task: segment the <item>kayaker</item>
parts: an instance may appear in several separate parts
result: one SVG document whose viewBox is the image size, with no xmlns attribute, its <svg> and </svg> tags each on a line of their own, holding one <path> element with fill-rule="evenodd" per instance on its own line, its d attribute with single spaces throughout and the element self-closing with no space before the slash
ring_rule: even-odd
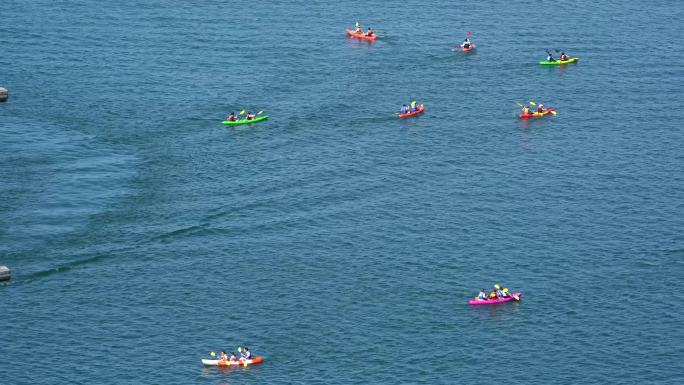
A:
<svg viewBox="0 0 684 385">
<path fill-rule="evenodd" d="M 551 53 L 547 51 L 548 56 L 547 57 L 547 61 L 550 62 L 556 61 L 553 57 Z"/>
<path fill-rule="evenodd" d="M 560 57 L 560 61 L 567 61 L 569 59 L 567 55 L 563 52 L 561 52 Z"/>
<path fill-rule="evenodd" d="M 522 109 L 522 115 L 528 115 L 530 114 L 529 107 L 527 106 L 523 106 Z"/>
<path fill-rule="evenodd" d="M 470 48 L 471 44 L 471 42 L 468 37 L 466 39 L 465 37 L 463 44 L 461 46 L 466 49 Z"/>
<path fill-rule="evenodd" d="M 232 363 L 237 363 L 238 361 L 238 360 L 234 352 L 232 352 L 229 358 L 229 362 Z"/>
<path fill-rule="evenodd" d="M 401 108 L 401 112 L 402 114 L 406 114 L 408 111 L 408 106 L 407 108 L 406 104 L 402 104 Z"/>
<path fill-rule="evenodd" d="M 480 292 L 477 297 L 478 300 L 486 300 L 487 298 L 487 294 L 485 289 L 483 288 Z"/>
<path fill-rule="evenodd" d="M 220 354 L 219 359 L 224 361 L 229 359 L 228 358 L 228 357 L 225 351 L 222 351 Z"/>
<path fill-rule="evenodd" d="M 410 104 L 410 111 L 413 112 L 417 110 L 417 108 L 416 101 L 412 101 Z"/>
<path fill-rule="evenodd" d="M 241 353 L 240 361 L 243 361 L 251 359 L 251 352 L 250 352 L 248 347 L 243 347 Z"/>
<path fill-rule="evenodd" d="M 495 290 L 492 290 L 489 295 L 489 299 L 497 299 L 497 294 Z"/>
<path fill-rule="evenodd" d="M 246 120 L 253 120 L 255 116 L 255 115 L 248 112 L 247 111 L 246 117 L 245 115 Z"/>
<path fill-rule="evenodd" d="M 357 21 L 355 25 L 354 33 L 363 33 L 359 22 Z"/>
<path fill-rule="evenodd" d="M 233 113 L 235 112 L 231 112 L 228 116 L 226 120 L 231 121 L 235 121 L 237 120 L 237 116 Z"/>
<path fill-rule="evenodd" d="M 537 113 L 542 113 L 544 112 L 543 105 L 544 104 L 538 104 L 537 107 Z"/>
<path fill-rule="evenodd" d="M 504 288 L 502 291 L 502 296 L 503 298 L 507 298 L 511 296 L 510 295 L 508 289 L 509 288 Z"/>
<path fill-rule="evenodd" d="M 495 290 L 497 298 L 503 298 L 503 292 L 498 284 L 495 285 Z"/>
<path fill-rule="evenodd" d="M 369 36 L 374 36 L 374 34 L 373 30 L 369 27 L 366 33 L 365 34 L 365 35 L 371 37 Z"/>
</svg>

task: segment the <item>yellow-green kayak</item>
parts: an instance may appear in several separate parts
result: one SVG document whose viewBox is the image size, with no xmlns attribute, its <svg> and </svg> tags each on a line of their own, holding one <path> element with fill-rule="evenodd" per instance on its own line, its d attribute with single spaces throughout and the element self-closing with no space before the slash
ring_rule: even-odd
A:
<svg viewBox="0 0 684 385">
<path fill-rule="evenodd" d="M 568 60 L 562 61 L 558 60 L 554 61 L 540 61 L 539 64 L 542 65 L 561 65 L 566 64 L 575 63 L 579 60 L 578 56 L 573 58 L 569 58 Z"/>
</svg>

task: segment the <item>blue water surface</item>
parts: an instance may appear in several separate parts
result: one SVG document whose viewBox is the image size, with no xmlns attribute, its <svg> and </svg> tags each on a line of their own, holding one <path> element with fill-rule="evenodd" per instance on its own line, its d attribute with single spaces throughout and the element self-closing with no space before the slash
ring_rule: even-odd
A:
<svg viewBox="0 0 684 385">
<path fill-rule="evenodd" d="M 502 1 L 477 2 L 430 0 L 417 3 L 378 1 L 131 1 L 3 0 L 0 16 L 0 85 L 10 90 L 10 100 L 0 105 L 0 263 L 13 269 L 13 281 L 0 286 L 0 382 L 12 384 L 678 384 L 684 382 L 681 282 L 684 277 L 684 68 L 677 56 L 684 43 L 684 8 L 678 1 Z M 267 360 L 262 364 L 228 371 L 200 365 L 211 351 L 230 350 L 245 344 Z M 523 301 L 490 307 L 468 307 L 467 299 L 496 282 L 523 293 Z M 517 103 L 531 101 L 558 108 L 558 116 L 526 121 L 516 119 Z M 227 128 L 220 123 L 228 112 L 263 110 L 270 118 L 259 124 Z M 548 48 L 581 57 L 575 66 L 540 67 Z M 375 43 L 346 38 L 343 31 L 358 20 L 381 35 Z M 410 99 L 426 104 L 423 116 L 400 120 L 394 113 Z M 477 48 L 471 54 L 451 51 L 469 30 Z"/>
</svg>

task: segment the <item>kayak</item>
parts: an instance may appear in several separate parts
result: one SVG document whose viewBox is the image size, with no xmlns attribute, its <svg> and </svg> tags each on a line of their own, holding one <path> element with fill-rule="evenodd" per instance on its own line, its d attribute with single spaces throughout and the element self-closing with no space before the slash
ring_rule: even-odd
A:
<svg viewBox="0 0 684 385">
<path fill-rule="evenodd" d="M 469 48 L 462 47 L 462 51 L 465 52 L 469 52 L 473 50 L 474 49 L 474 45 L 472 43 Z"/>
<path fill-rule="evenodd" d="M 494 304 L 507 302 L 516 300 L 515 299 L 515 297 L 520 298 L 522 295 L 522 293 L 512 293 L 509 297 L 483 300 L 473 299 L 472 299 L 467 302 L 471 305 L 477 305 Z"/>
<path fill-rule="evenodd" d="M 377 37 L 376 35 L 368 36 L 364 34 L 366 33 L 357 33 L 349 29 L 346 29 L 346 31 L 347 35 L 360 39 L 368 40 L 371 41 L 375 41 Z"/>
<path fill-rule="evenodd" d="M 267 119 L 269 117 L 266 115 L 262 116 L 256 117 L 253 119 L 249 120 L 245 119 L 233 121 L 229 121 L 227 120 L 222 122 L 223 124 L 228 125 L 233 125 L 248 124 L 262 121 Z"/>
<path fill-rule="evenodd" d="M 424 106 L 425 105 L 420 104 L 417 109 L 414 111 L 403 114 L 399 114 L 399 117 L 402 118 L 419 115 L 423 113 L 425 109 Z"/>
<path fill-rule="evenodd" d="M 518 114 L 517 116 L 522 119 L 533 118 L 538 117 L 542 117 L 546 115 L 550 114 L 555 111 L 555 108 L 544 109 L 542 113 L 536 112 L 525 114 Z"/>
<path fill-rule="evenodd" d="M 202 359 L 202 364 L 206 366 L 247 366 L 242 362 L 232 362 L 232 363 L 228 360 L 218 360 Z M 253 357 L 252 359 L 246 360 L 247 365 L 256 364 L 262 363 L 264 361 L 263 357 Z"/>
<path fill-rule="evenodd" d="M 561 65 L 565 64 L 576 63 L 579 59 L 579 57 L 574 57 L 564 61 L 559 60 L 553 61 L 540 61 L 539 64 L 542 65 Z"/>
</svg>

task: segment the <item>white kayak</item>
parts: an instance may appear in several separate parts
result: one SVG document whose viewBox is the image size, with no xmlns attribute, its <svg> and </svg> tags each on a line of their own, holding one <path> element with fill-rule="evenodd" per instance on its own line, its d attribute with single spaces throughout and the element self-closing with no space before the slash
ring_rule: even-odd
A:
<svg viewBox="0 0 684 385">
<path fill-rule="evenodd" d="M 264 359 L 261 357 L 252 357 L 254 358 L 242 361 L 231 362 L 227 360 L 220 360 L 202 359 L 202 364 L 206 366 L 249 366 L 247 365 L 262 363 Z"/>
</svg>

